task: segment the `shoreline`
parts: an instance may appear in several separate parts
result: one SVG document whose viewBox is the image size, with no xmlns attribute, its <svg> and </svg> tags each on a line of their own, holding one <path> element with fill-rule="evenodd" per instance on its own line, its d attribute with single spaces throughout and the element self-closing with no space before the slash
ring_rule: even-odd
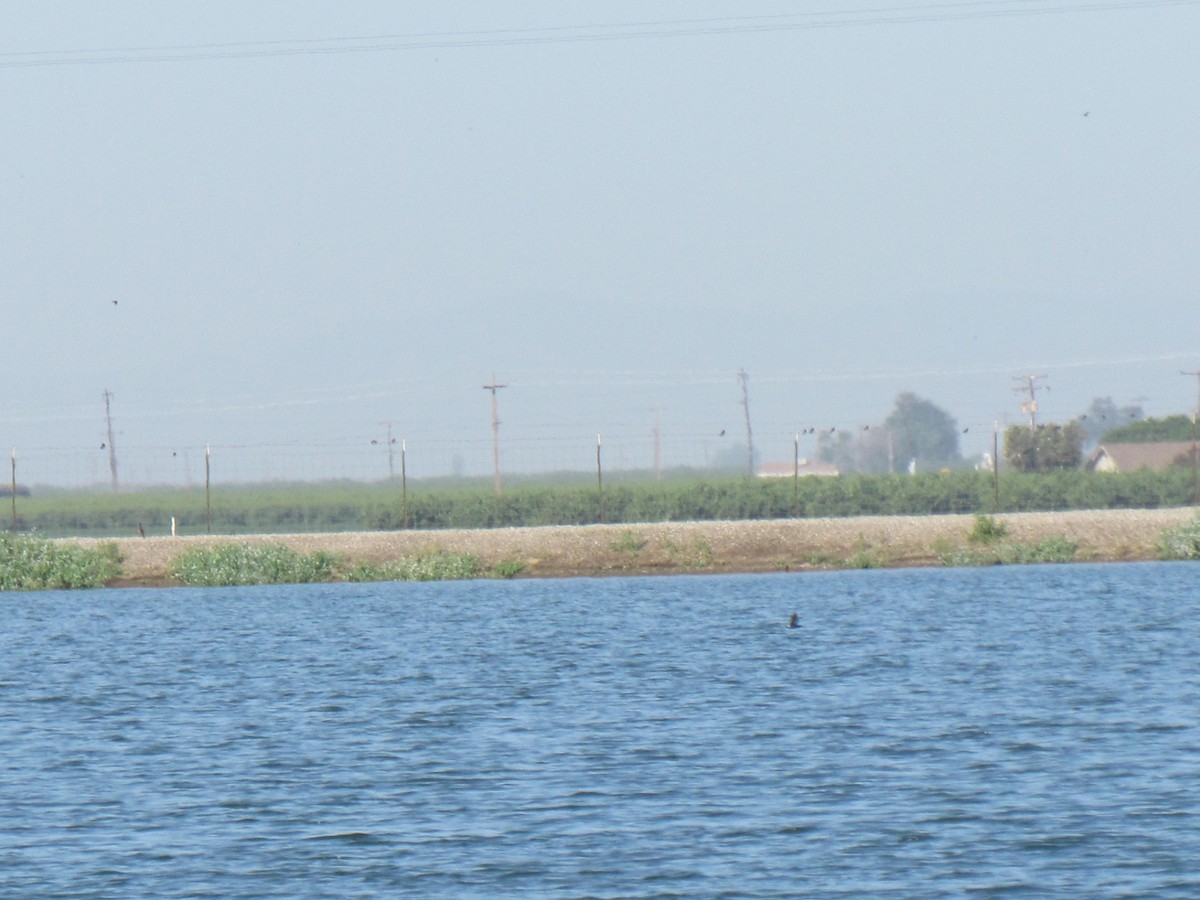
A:
<svg viewBox="0 0 1200 900">
<path fill-rule="evenodd" d="M 504 529 L 176 536 L 117 538 L 64 538 L 59 541 L 85 546 L 116 543 L 123 574 L 108 585 L 114 587 L 180 585 L 168 575 L 173 558 L 193 547 L 229 544 L 281 544 L 299 553 L 328 552 L 352 563 L 378 564 L 401 558 L 444 552 L 477 556 L 485 569 L 519 566 L 518 578 L 598 577 L 608 575 L 701 574 L 807 571 L 847 568 L 891 568 L 944 565 L 947 554 L 978 551 L 982 545 L 968 540 L 977 518 L 972 514 L 526 527 Z M 1009 513 L 993 517 L 1006 528 L 1004 537 L 986 546 L 1032 547 L 1042 541 L 1059 540 L 1075 545 L 1074 562 L 1119 562 L 1156 560 L 1161 533 L 1195 519 L 1196 511 L 1187 507 L 1167 509 Z"/>
</svg>

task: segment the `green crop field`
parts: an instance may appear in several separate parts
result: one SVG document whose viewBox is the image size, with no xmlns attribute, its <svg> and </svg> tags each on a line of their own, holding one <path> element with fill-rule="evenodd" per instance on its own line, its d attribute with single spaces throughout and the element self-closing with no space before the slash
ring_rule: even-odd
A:
<svg viewBox="0 0 1200 900">
<path fill-rule="evenodd" d="M 473 528 L 636 522 L 830 517 L 1185 506 L 1192 501 L 1191 470 L 1178 468 L 1161 473 L 1110 474 L 1074 470 L 1043 474 L 1003 473 L 1000 479 L 1000 507 L 996 508 L 992 475 L 973 471 L 885 476 L 857 476 L 757 479 L 734 476 L 700 478 L 690 474 L 658 481 L 641 477 L 615 478 L 601 486 L 584 478 L 515 482 L 497 496 L 489 482 L 436 482 L 411 484 L 404 495 L 395 482 L 220 486 L 207 495 L 203 489 L 128 490 L 121 493 L 36 490 L 15 500 L 16 530 L 46 536 L 114 536 L 170 534 L 173 520 L 178 534 L 241 534 L 412 529 Z"/>
</svg>

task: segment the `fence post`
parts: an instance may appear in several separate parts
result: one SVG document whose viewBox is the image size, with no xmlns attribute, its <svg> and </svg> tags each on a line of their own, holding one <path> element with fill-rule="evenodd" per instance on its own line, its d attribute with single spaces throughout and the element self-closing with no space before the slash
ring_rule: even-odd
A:
<svg viewBox="0 0 1200 900">
<path fill-rule="evenodd" d="M 596 455 L 597 477 L 599 508 L 599 523 L 605 523 L 605 509 L 602 476 L 601 451 L 601 436 L 597 433 L 596 446 Z"/>
<path fill-rule="evenodd" d="M 211 534 L 212 530 L 211 525 L 211 492 L 210 465 L 211 445 L 206 445 L 205 462 L 205 484 L 206 506 L 206 532 Z"/>
<path fill-rule="evenodd" d="M 799 435 L 797 432 L 794 436 L 793 473 L 793 505 L 792 514 L 794 519 L 799 516 L 799 491 L 798 487 L 799 451 Z"/>
<path fill-rule="evenodd" d="M 401 470 L 402 492 L 402 525 L 403 529 L 407 530 L 409 526 L 409 518 L 406 471 L 406 440 L 402 439 L 401 444 Z"/>
<path fill-rule="evenodd" d="M 999 449 L 999 422 L 994 424 L 993 435 L 993 477 L 994 499 L 994 514 L 998 514 L 1000 510 L 999 456 L 998 447 Z"/>
</svg>

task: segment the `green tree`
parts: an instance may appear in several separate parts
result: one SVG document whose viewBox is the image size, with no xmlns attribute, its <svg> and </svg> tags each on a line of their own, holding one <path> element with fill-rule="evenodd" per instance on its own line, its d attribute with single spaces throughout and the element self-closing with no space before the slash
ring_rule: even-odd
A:
<svg viewBox="0 0 1200 900">
<path fill-rule="evenodd" d="M 1011 426 L 1005 433 L 1004 455 L 1009 466 L 1020 472 L 1044 472 L 1053 470 L 1079 468 L 1083 457 L 1083 445 L 1086 434 L 1081 424 L 1075 420 L 1064 425 L 1056 424 L 1044 424 L 1032 429 L 1025 426 Z"/>
<path fill-rule="evenodd" d="M 959 446 L 959 430 L 953 417 L 931 402 L 906 391 L 897 396 L 894 409 L 884 422 L 891 453 L 898 467 L 915 460 L 917 469 L 923 471 L 958 465 L 961 461 Z"/>
<path fill-rule="evenodd" d="M 1193 423 L 1189 416 L 1178 414 L 1162 418 L 1151 418 L 1122 425 L 1104 432 L 1102 438 L 1105 443 L 1145 443 L 1191 441 L 1193 433 Z"/>
<path fill-rule="evenodd" d="M 822 433 L 818 439 L 817 459 L 837 465 L 841 471 L 868 474 L 878 474 L 908 470 L 914 460 L 916 471 L 930 471 L 946 467 L 955 467 L 961 463 L 958 441 L 959 430 L 953 417 L 929 401 L 905 391 L 896 397 L 895 406 L 881 427 L 866 427 L 852 434 L 844 431 Z"/>
<path fill-rule="evenodd" d="M 816 456 L 819 461 L 835 465 L 843 473 L 859 471 L 856 443 L 853 436 L 849 432 L 843 431 L 823 431 L 818 435 Z"/>
<path fill-rule="evenodd" d="M 1098 397 L 1093 399 L 1086 412 L 1075 419 L 1085 431 L 1084 449 L 1091 451 L 1109 431 L 1122 425 L 1141 418 L 1144 414 L 1142 407 L 1137 405 L 1129 405 L 1119 408 L 1110 397 Z"/>
</svg>

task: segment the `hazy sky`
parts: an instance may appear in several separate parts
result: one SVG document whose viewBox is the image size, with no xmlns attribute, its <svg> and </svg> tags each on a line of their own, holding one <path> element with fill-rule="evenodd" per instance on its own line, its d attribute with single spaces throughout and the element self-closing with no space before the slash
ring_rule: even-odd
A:
<svg viewBox="0 0 1200 900">
<path fill-rule="evenodd" d="M 852 427 L 883 421 L 900 391 L 915 391 L 968 426 L 963 452 L 990 449 L 992 422 L 1021 419 L 1016 376 L 1045 373 L 1041 418 L 1066 421 L 1102 395 L 1160 416 L 1194 408 L 1200 364 L 1200 2 L 988 2 L 693 0 L 686 2 L 141 2 L 0 2 L 0 296 L 6 320 L 0 446 L 17 446 L 24 480 L 82 482 L 107 476 L 103 390 L 109 390 L 126 480 L 194 478 L 208 442 L 224 478 L 386 474 L 386 424 L 408 442 L 409 473 L 491 472 L 490 379 L 498 379 L 503 461 L 511 469 L 587 468 L 601 432 L 610 465 L 650 466 L 657 415 L 664 463 L 701 463 L 745 438 L 738 371 L 746 370 L 755 440 L 767 459 L 790 459 L 792 434 L 807 427 Z"/>
</svg>

